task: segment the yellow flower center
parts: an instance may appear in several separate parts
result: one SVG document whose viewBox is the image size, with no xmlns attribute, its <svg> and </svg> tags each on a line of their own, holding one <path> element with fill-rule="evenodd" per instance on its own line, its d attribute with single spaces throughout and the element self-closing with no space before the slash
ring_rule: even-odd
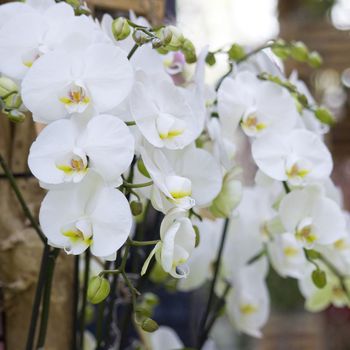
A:
<svg viewBox="0 0 350 350">
<path fill-rule="evenodd" d="M 240 312 L 245 315 L 250 315 L 256 312 L 258 309 L 255 305 L 247 303 L 248 304 L 244 304 L 240 305 Z"/>
</svg>

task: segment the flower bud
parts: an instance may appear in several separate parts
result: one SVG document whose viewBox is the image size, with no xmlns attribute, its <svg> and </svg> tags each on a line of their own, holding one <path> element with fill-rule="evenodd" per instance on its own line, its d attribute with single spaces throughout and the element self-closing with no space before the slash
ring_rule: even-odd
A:
<svg viewBox="0 0 350 350">
<path fill-rule="evenodd" d="M 6 113 L 9 120 L 16 123 L 20 123 L 24 121 L 26 117 L 24 113 L 16 109 L 13 109 Z"/>
<path fill-rule="evenodd" d="M 150 318 L 145 318 L 147 319 L 144 319 L 141 325 L 141 327 L 144 331 L 149 332 L 154 332 L 159 328 L 159 324 L 158 326 L 157 322 Z"/>
<path fill-rule="evenodd" d="M 241 199 L 242 193 L 242 183 L 235 178 L 236 172 L 231 172 L 226 174 L 224 178 L 222 187 L 221 191 L 218 195 L 213 201 L 211 207 L 210 205 L 210 210 L 215 217 L 222 218 L 226 218 L 230 216 L 233 210 L 239 203 Z"/>
<path fill-rule="evenodd" d="M 155 294 L 150 292 L 146 292 L 148 293 L 143 294 L 143 299 L 146 304 L 151 307 L 157 306 L 159 303 L 159 297 Z"/>
<path fill-rule="evenodd" d="M 314 284 L 317 288 L 321 289 L 325 287 L 327 283 L 327 280 L 326 273 L 318 268 L 312 272 L 312 273 L 311 277 Z"/>
<path fill-rule="evenodd" d="M 12 80 L 8 78 L 4 77 L 0 77 L 0 97 L 5 97 L 5 96 L 10 94 L 11 93 L 16 92 L 18 91 L 18 87 L 16 83 Z"/>
<path fill-rule="evenodd" d="M 130 204 L 131 211 L 133 216 L 137 216 L 141 214 L 142 212 L 142 203 L 139 201 L 132 201 Z"/>
<path fill-rule="evenodd" d="M 311 66 L 315 68 L 319 68 L 322 65 L 323 61 L 322 57 L 321 56 L 318 52 L 314 51 L 310 53 L 308 58 L 308 62 Z"/>
<path fill-rule="evenodd" d="M 133 32 L 132 36 L 136 44 L 141 45 L 146 43 L 150 41 L 151 41 L 152 38 L 141 30 L 138 29 Z"/>
<path fill-rule="evenodd" d="M 158 38 L 153 38 L 152 41 L 152 47 L 153 49 L 157 49 L 161 47 L 163 45 L 162 41 Z"/>
<path fill-rule="evenodd" d="M 171 50 L 176 51 L 180 49 L 185 39 L 183 35 L 178 28 L 172 25 L 166 27 L 167 29 L 167 30 L 171 31 L 171 39 L 167 46 L 168 49 Z"/>
<path fill-rule="evenodd" d="M 233 44 L 229 50 L 228 53 L 230 59 L 236 61 L 238 61 L 245 57 L 246 55 L 245 51 L 242 46 L 237 44 Z"/>
<path fill-rule="evenodd" d="M 290 49 L 291 51 L 291 55 L 295 60 L 304 62 L 308 60 L 309 53 L 308 49 L 304 43 L 299 41 L 297 42 L 293 42 Z"/>
<path fill-rule="evenodd" d="M 194 46 L 192 42 L 190 40 L 186 39 L 184 39 L 184 40 L 181 51 L 182 51 L 185 57 L 186 62 L 189 63 L 195 63 L 197 59 L 196 55 L 196 51 Z"/>
<path fill-rule="evenodd" d="M 22 105 L 22 101 L 21 96 L 19 93 L 14 93 L 4 99 L 5 107 L 5 109 L 17 109 Z"/>
<path fill-rule="evenodd" d="M 112 32 L 114 37 L 117 41 L 122 40 L 123 40 L 129 36 L 131 31 L 130 26 L 126 18 L 122 17 L 117 17 L 112 23 Z"/>
<path fill-rule="evenodd" d="M 211 52 L 208 52 L 207 57 L 206 55 L 205 62 L 210 66 L 212 66 L 216 64 L 216 61 L 215 54 Z"/>
<path fill-rule="evenodd" d="M 90 279 L 87 292 L 87 299 L 93 304 L 97 304 L 101 302 L 109 295 L 110 291 L 110 286 L 109 281 L 105 278 L 101 276 L 95 276 Z"/>
<path fill-rule="evenodd" d="M 197 247 L 199 245 L 200 241 L 200 234 L 199 229 L 197 225 L 193 225 L 193 228 L 195 232 L 196 237 L 195 240 L 195 247 Z"/>
<path fill-rule="evenodd" d="M 315 115 L 318 120 L 324 124 L 328 125 L 332 125 L 335 123 L 335 119 L 331 112 L 326 108 L 322 107 L 318 107 L 314 112 Z"/>
<path fill-rule="evenodd" d="M 147 170 L 142 159 L 140 157 L 137 162 L 137 167 L 140 173 L 144 176 L 148 178 L 150 178 L 150 175 Z"/>
<path fill-rule="evenodd" d="M 157 36 L 158 36 L 162 43 L 162 45 L 168 45 L 171 41 L 173 35 L 172 30 L 168 27 L 163 27 L 157 32 Z"/>
</svg>

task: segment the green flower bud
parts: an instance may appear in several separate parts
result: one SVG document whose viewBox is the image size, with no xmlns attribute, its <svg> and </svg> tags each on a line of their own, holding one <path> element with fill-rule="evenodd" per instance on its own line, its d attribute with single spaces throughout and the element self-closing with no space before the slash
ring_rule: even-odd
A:
<svg viewBox="0 0 350 350">
<path fill-rule="evenodd" d="M 310 53 L 308 58 L 308 62 L 311 66 L 315 68 L 319 68 L 322 65 L 323 61 L 322 57 L 321 56 L 318 52 L 314 51 Z"/>
<path fill-rule="evenodd" d="M 162 44 L 162 45 L 166 45 L 170 44 L 173 34 L 171 29 L 168 27 L 162 27 L 164 28 L 160 28 L 156 33 L 160 40 L 161 40 Z"/>
<path fill-rule="evenodd" d="M 5 109 L 17 109 L 22 105 L 22 101 L 21 96 L 19 93 L 14 93 L 4 99 L 5 107 Z"/>
<path fill-rule="evenodd" d="M 154 332 L 159 328 L 159 324 L 158 326 L 157 322 L 150 318 L 145 318 L 147 319 L 144 319 L 141 325 L 141 327 L 144 331 L 149 332 Z"/>
<path fill-rule="evenodd" d="M 167 46 L 168 49 L 171 50 L 177 51 L 178 50 L 181 48 L 185 39 L 183 35 L 178 28 L 172 25 L 165 27 L 167 30 L 171 31 L 171 39 Z"/>
<path fill-rule="evenodd" d="M 291 55 L 295 60 L 303 62 L 307 61 L 309 56 L 309 52 L 307 47 L 306 46 L 303 42 L 297 41 L 299 42 L 293 42 L 290 49 L 291 51 Z"/>
<path fill-rule="evenodd" d="M 335 119 L 331 112 L 326 108 L 320 107 L 313 112 L 318 120 L 327 125 L 332 125 L 335 123 Z"/>
<path fill-rule="evenodd" d="M 123 40 L 129 36 L 131 31 L 130 26 L 126 18 L 122 17 L 117 17 L 112 23 L 112 32 L 114 37 L 117 41 L 119 40 Z"/>
<path fill-rule="evenodd" d="M 198 227 L 199 226 L 193 225 L 193 228 L 195 232 L 196 237 L 195 238 L 195 247 L 197 247 L 200 243 L 200 233 Z"/>
<path fill-rule="evenodd" d="M 24 113 L 16 109 L 13 109 L 6 113 L 7 116 L 9 120 L 16 123 L 20 123 L 24 121 L 26 117 Z"/>
<path fill-rule="evenodd" d="M 159 303 L 159 297 L 153 293 L 149 292 L 148 292 L 144 294 L 143 295 L 143 299 L 146 304 L 151 307 L 154 307 L 158 305 Z"/>
<path fill-rule="evenodd" d="M 228 53 L 230 59 L 235 61 L 239 61 L 240 60 L 246 56 L 246 53 L 242 46 L 237 44 L 233 44 L 229 50 Z"/>
<path fill-rule="evenodd" d="M 0 97 L 4 97 L 9 94 L 14 92 L 18 92 L 18 87 L 16 83 L 12 80 L 8 78 L 4 77 L 0 77 Z"/>
<path fill-rule="evenodd" d="M 290 49 L 285 43 L 283 40 L 278 40 L 273 44 L 271 48 L 274 54 L 278 57 L 282 59 L 287 59 L 290 55 L 291 54 Z"/>
<path fill-rule="evenodd" d="M 195 48 L 193 44 L 190 40 L 186 39 L 184 39 L 184 40 L 181 51 L 182 51 L 185 57 L 186 62 L 189 63 L 194 63 L 197 61 L 196 52 Z"/>
<path fill-rule="evenodd" d="M 152 48 L 155 49 L 159 48 L 163 45 L 162 41 L 158 38 L 153 38 L 152 41 Z"/>
<path fill-rule="evenodd" d="M 143 209 L 142 203 L 139 201 L 132 201 L 130 204 L 131 211 L 133 216 L 137 216 L 141 214 Z"/>
<path fill-rule="evenodd" d="M 141 30 L 138 29 L 134 31 L 132 35 L 133 39 L 137 45 L 142 45 L 146 43 L 147 43 L 152 40 L 152 38 Z"/>
<path fill-rule="evenodd" d="M 211 52 L 208 52 L 207 56 L 206 57 L 205 62 L 210 66 L 212 66 L 216 64 L 216 61 L 215 54 Z"/>
<path fill-rule="evenodd" d="M 313 282 L 316 287 L 321 289 L 325 287 L 327 283 L 326 273 L 318 268 L 317 269 L 313 271 L 311 276 Z"/>
<path fill-rule="evenodd" d="M 209 209 L 215 217 L 222 218 L 226 218 L 230 216 L 233 210 L 239 203 L 241 199 L 242 193 L 242 186 L 241 182 L 236 179 L 236 172 L 234 171 L 225 175 L 221 191 L 218 195 L 213 201 Z"/>
<path fill-rule="evenodd" d="M 137 162 L 137 167 L 140 173 L 144 176 L 148 178 L 150 178 L 150 176 L 146 168 L 142 159 L 140 157 Z"/>
<path fill-rule="evenodd" d="M 97 304 L 101 302 L 109 295 L 110 291 L 110 286 L 109 281 L 105 278 L 101 276 L 95 276 L 90 279 L 87 292 L 87 300 L 93 304 Z"/>
</svg>

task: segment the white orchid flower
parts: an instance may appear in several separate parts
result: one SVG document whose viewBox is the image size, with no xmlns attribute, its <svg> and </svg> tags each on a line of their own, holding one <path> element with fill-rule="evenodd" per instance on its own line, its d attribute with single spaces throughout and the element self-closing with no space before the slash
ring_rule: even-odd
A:
<svg viewBox="0 0 350 350">
<path fill-rule="evenodd" d="M 350 306 L 349 300 L 345 293 L 340 281 L 338 277 L 336 276 L 325 266 L 322 263 L 318 262 L 320 267 L 326 274 L 327 284 L 322 288 L 316 287 L 311 277 L 312 273 L 315 269 L 314 265 L 308 262 L 303 278 L 298 280 L 299 290 L 306 300 L 305 301 L 305 309 L 311 312 L 318 312 L 324 310 L 331 305 L 338 307 Z M 345 283 L 348 289 L 350 286 L 350 280 L 346 278 Z"/>
<path fill-rule="evenodd" d="M 226 311 L 230 320 L 236 329 L 254 337 L 261 337 L 261 329 L 267 321 L 269 313 L 269 297 L 267 287 L 265 281 L 265 277 L 267 269 L 267 263 L 265 258 L 259 260 L 255 263 L 238 268 L 233 281 L 233 288 L 227 298 L 227 304 Z"/>
<path fill-rule="evenodd" d="M 90 120 L 84 128 L 81 128 L 75 120 L 57 120 L 46 127 L 39 135 L 37 139 L 31 146 L 28 162 L 32 173 L 42 182 L 46 184 L 59 184 L 67 182 L 79 182 L 86 174 L 91 169 L 97 172 L 108 183 L 118 186 L 122 183 L 121 174 L 127 170 L 134 156 L 134 140 L 126 124 L 114 116 L 108 115 L 98 115 Z"/>
<path fill-rule="evenodd" d="M 128 201 L 125 197 L 119 190 L 105 186 L 97 175 L 91 172 L 79 184 L 63 190 L 52 190 L 47 193 L 42 203 L 39 217 L 41 226 L 50 244 L 56 247 L 62 248 L 69 254 L 80 254 L 90 247 L 92 254 L 102 258 L 109 257 L 114 254 L 124 243 L 128 237 L 132 226 L 132 217 Z"/>
<path fill-rule="evenodd" d="M 186 264 L 189 266 L 189 272 L 188 277 L 180 280 L 177 285 L 177 289 L 181 291 L 190 291 L 201 287 L 205 282 L 205 281 L 211 277 L 213 271 L 212 267 L 217 255 L 217 252 L 220 240 L 220 234 L 223 228 L 224 220 L 220 219 L 216 220 L 203 219 L 202 221 L 196 220 L 192 222 L 198 227 L 200 238 L 199 244 L 193 251 Z"/>
<path fill-rule="evenodd" d="M 147 338 L 147 342 L 149 345 L 150 350 L 179 350 L 185 348 L 183 343 L 177 334 L 172 328 L 165 326 L 161 326 L 158 330 L 152 333 L 145 333 L 145 337 Z M 213 341 L 210 339 L 205 342 L 202 348 L 204 350 L 215 350 L 216 347 Z"/>
<path fill-rule="evenodd" d="M 103 113 L 115 107 L 126 98 L 130 91 L 133 83 L 133 70 L 124 52 L 111 44 L 99 43 L 85 46 L 83 36 L 75 35 L 65 47 L 48 53 L 37 60 L 24 79 L 22 85 L 22 95 L 24 104 L 33 114 L 34 120 L 48 123 L 74 113 L 80 114 L 89 109 L 97 113 Z"/>
<path fill-rule="evenodd" d="M 323 196 L 317 188 L 313 187 L 308 187 L 302 190 L 295 190 L 286 195 L 280 203 L 279 212 L 280 218 L 287 232 L 294 234 L 299 242 L 306 248 L 312 248 L 315 244 L 324 245 L 331 244 L 344 237 L 346 232 L 346 224 L 345 217 L 338 205 L 332 200 Z"/>
<path fill-rule="evenodd" d="M 222 184 L 222 173 L 219 165 L 213 157 L 207 151 L 190 146 L 182 150 L 174 151 L 170 151 L 157 149 L 145 144 L 145 147 L 141 148 L 141 154 L 145 165 L 154 183 L 153 189 L 151 197 L 153 205 L 159 210 L 165 212 L 171 207 L 176 206 L 189 209 L 195 205 L 202 206 L 208 205 L 217 195 L 220 191 Z"/>
<path fill-rule="evenodd" d="M 329 176 L 332 170 L 333 164 L 330 152 L 320 138 L 312 132 L 302 129 L 297 129 L 285 135 L 269 134 L 255 140 L 252 146 L 252 153 L 254 160 L 261 171 L 272 178 L 279 181 L 287 181 L 293 185 L 304 185 L 307 181 L 316 180 L 324 180 Z"/>
<path fill-rule="evenodd" d="M 68 21 L 74 18 L 74 10 L 69 4 L 63 3 L 53 4 L 46 6 L 40 11 L 28 11 L 28 4 L 24 12 L 20 12 L 7 21 L 1 28 L 0 33 L 0 71 L 11 78 L 22 79 L 25 74 L 28 70 L 39 57 L 56 47 L 64 38 L 65 30 Z"/>
<path fill-rule="evenodd" d="M 173 149 L 182 149 L 193 142 L 200 134 L 203 128 L 205 114 L 199 113 L 196 104 L 192 105 L 188 93 L 185 89 L 175 86 L 171 81 L 160 76 L 148 76 L 139 71 L 137 80 L 134 87 L 130 101 L 130 109 L 137 126 L 147 141 L 155 147 Z"/>
<path fill-rule="evenodd" d="M 246 135 L 251 136 L 261 136 L 269 131 L 274 132 L 288 132 L 293 128 L 299 116 L 293 99 L 285 89 L 271 82 L 260 81 L 253 73 L 246 71 L 237 73 L 234 78 L 230 77 L 225 78 L 218 91 L 218 108 L 219 116 L 228 135 L 231 134 L 231 138 L 240 122 L 242 128 Z"/>
<path fill-rule="evenodd" d="M 283 277 L 287 277 L 300 278 L 304 275 L 304 270 L 307 262 L 303 248 L 303 247 L 297 239 L 294 234 L 290 233 L 282 233 L 274 235 L 273 239 L 267 242 L 268 255 L 270 259 L 272 265 L 275 270 L 279 274 Z"/>
<path fill-rule="evenodd" d="M 163 270 L 175 278 L 183 278 L 187 276 L 189 271 L 188 266 L 185 264 L 189 258 L 195 246 L 196 235 L 192 225 L 191 220 L 186 216 L 188 215 L 187 211 L 178 208 L 174 208 L 165 216 L 161 224 L 160 231 L 160 235 L 161 241 L 156 244 L 156 245 L 145 262 L 141 272 L 142 276 L 146 271 L 150 261 L 155 254 L 158 263 L 162 266 Z"/>
</svg>

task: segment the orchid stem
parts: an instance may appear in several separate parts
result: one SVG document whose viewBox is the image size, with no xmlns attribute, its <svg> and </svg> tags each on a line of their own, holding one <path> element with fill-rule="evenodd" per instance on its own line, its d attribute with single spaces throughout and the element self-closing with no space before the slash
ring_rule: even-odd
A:
<svg viewBox="0 0 350 350">
<path fill-rule="evenodd" d="M 84 347 L 84 335 L 85 327 L 86 315 L 87 295 L 88 283 L 89 279 L 90 259 L 90 251 L 88 248 L 85 253 L 85 266 L 84 275 L 83 288 L 82 303 L 80 317 L 80 340 L 79 338 L 80 345 L 79 349 L 83 349 Z"/>
<path fill-rule="evenodd" d="M 31 319 L 29 329 L 26 346 L 26 350 L 32 350 L 36 331 L 36 327 L 39 314 L 39 310 L 42 298 L 43 289 L 44 289 L 46 275 L 47 269 L 47 261 L 50 251 L 50 247 L 47 245 L 45 245 L 44 250 L 42 256 L 39 274 L 35 295 L 33 303 Z"/>
<path fill-rule="evenodd" d="M 72 338 L 72 343 L 71 350 L 77 350 L 77 339 L 78 319 L 78 315 L 79 293 L 80 288 L 79 283 L 79 269 L 80 257 L 81 256 L 77 255 L 74 260 L 74 276 L 73 289 L 74 287 L 73 294 L 73 326 L 74 328 Z"/>
<path fill-rule="evenodd" d="M 127 182 L 128 181 L 123 181 L 123 186 L 127 188 L 140 188 L 147 187 L 153 185 L 153 181 L 151 181 L 144 183 L 135 184 Z"/>
<path fill-rule="evenodd" d="M 127 57 L 129 61 L 139 47 L 138 43 L 137 45 L 136 43 L 132 48 L 128 55 L 127 56 Z"/>
<path fill-rule="evenodd" d="M 43 297 L 43 305 L 39 333 L 38 337 L 37 350 L 44 349 L 46 337 L 49 317 L 50 303 L 52 286 L 53 278 L 54 274 L 55 262 L 60 250 L 57 248 L 51 250 L 48 256 L 45 287 Z"/>
<path fill-rule="evenodd" d="M 220 269 L 221 261 L 223 250 L 225 244 L 228 228 L 229 223 L 229 219 L 226 218 L 224 228 L 222 233 L 221 240 L 215 264 L 215 269 L 213 278 L 211 284 L 208 301 L 206 307 L 205 311 L 203 315 L 200 323 L 199 332 L 198 349 L 200 349 L 203 345 L 206 340 L 207 336 L 206 331 L 205 333 L 205 328 L 210 311 L 213 301 L 215 293 L 215 287 L 218 277 Z"/>
<path fill-rule="evenodd" d="M 26 217 L 28 218 L 31 224 L 31 225 L 37 233 L 42 242 L 45 244 L 47 240 L 42 231 L 36 220 L 34 218 L 22 194 L 12 173 L 9 167 L 5 161 L 2 155 L 0 153 L 0 165 L 2 168 L 6 176 L 7 177 L 12 188 L 15 193 L 18 200 Z"/>
</svg>

